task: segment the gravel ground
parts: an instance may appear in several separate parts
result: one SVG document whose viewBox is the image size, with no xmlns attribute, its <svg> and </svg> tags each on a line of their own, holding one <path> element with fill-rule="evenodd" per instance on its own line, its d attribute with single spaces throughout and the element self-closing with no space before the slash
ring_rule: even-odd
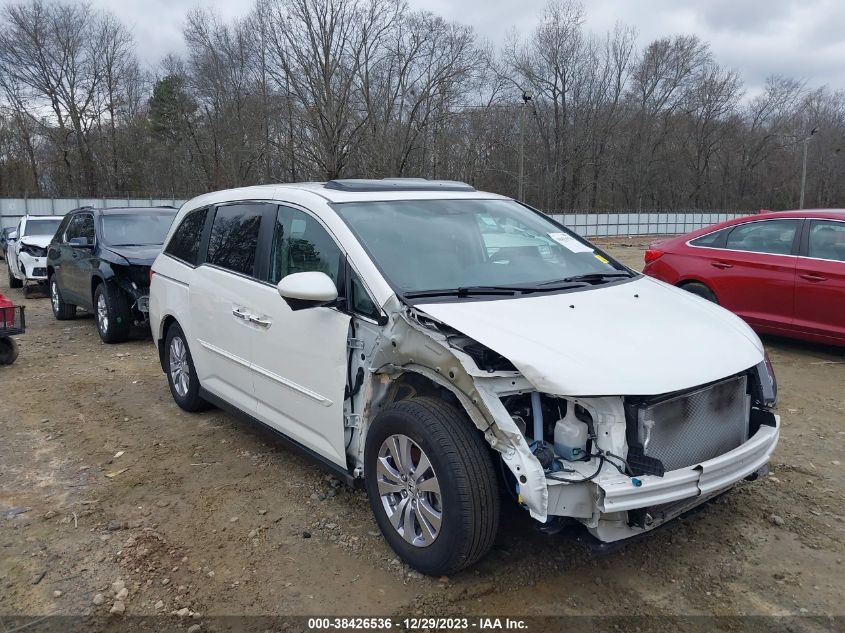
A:
<svg viewBox="0 0 845 633">
<path fill-rule="evenodd" d="M 700 510 L 600 558 L 577 539 L 578 531 L 549 536 L 539 533 L 524 513 L 508 507 L 494 551 L 476 567 L 449 578 L 424 578 L 401 564 L 379 535 L 363 492 L 349 489 L 276 442 L 272 436 L 215 409 L 198 415 L 181 412 L 172 401 L 148 336 L 117 346 L 101 345 L 90 315 L 66 323 L 53 320 L 48 300 L 9 290 L 4 281 L 0 290 L 27 308 L 28 332 L 19 338 L 20 358 L 14 366 L 0 369 L 0 618 L 34 618 L 49 614 L 97 617 L 115 623 L 134 615 L 162 615 L 178 629 L 215 628 L 211 615 L 377 615 L 415 614 L 672 616 L 677 615 L 845 615 L 841 592 L 845 582 L 845 468 L 845 351 L 777 339 L 765 339 L 780 382 L 783 429 L 769 479 L 744 483 Z M 639 268 L 645 243 L 635 240 L 604 241 L 610 253 Z"/>
</svg>

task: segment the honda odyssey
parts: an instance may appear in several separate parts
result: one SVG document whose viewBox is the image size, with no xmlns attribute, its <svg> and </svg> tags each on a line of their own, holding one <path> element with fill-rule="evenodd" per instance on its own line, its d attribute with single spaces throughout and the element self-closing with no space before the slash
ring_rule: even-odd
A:
<svg viewBox="0 0 845 633">
<path fill-rule="evenodd" d="M 502 486 L 539 524 L 579 521 L 598 541 L 613 542 L 645 532 L 723 492 L 737 482 L 764 473 L 779 436 L 775 379 L 760 340 L 742 320 L 711 302 L 633 271 L 547 216 L 506 197 L 482 192 L 462 183 L 413 179 L 387 179 L 258 186 L 203 195 L 183 205 L 153 266 L 149 306 L 153 334 L 174 401 L 188 412 L 215 404 L 277 431 L 283 439 L 350 482 L 364 484 L 378 525 L 392 548 L 415 569 L 428 574 L 450 573 L 474 563 L 490 549 L 497 532 Z"/>
</svg>

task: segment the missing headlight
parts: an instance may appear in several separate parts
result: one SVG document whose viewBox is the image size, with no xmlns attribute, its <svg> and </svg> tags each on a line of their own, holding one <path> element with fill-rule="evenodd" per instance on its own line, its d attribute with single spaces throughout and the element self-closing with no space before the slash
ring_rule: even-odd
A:
<svg viewBox="0 0 845 633">
<path fill-rule="evenodd" d="M 758 386 L 759 392 L 758 396 L 761 404 L 769 408 L 773 408 L 777 405 L 778 399 L 778 388 L 774 370 L 767 352 L 763 360 L 755 366 L 756 380 Z"/>
</svg>

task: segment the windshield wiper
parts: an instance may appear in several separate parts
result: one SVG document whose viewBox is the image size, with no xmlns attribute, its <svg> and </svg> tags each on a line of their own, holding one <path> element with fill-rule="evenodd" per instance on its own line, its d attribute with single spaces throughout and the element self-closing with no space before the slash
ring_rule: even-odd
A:
<svg viewBox="0 0 845 633">
<path fill-rule="evenodd" d="M 634 276 L 629 273 L 624 271 L 617 271 L 619 272 L 590 273 L 568 277 L 558 280 L 546 282 L 539 284 L 543 286 L 561 283 L 571 282 L 600 283 L 609 280 L 620 278 L 631 278 Z"/>
<path fill-rule="evenodd" d="M 404 297 L 410 299 L 417 298 L 447 296 L 466 297 L 473 296 L 496 295 L 509 296 L 539 292 L 546 292 L 583 286 L 583 284 L 576 281 L 569 283 L 563 283 L 556 281 L 551 283 L 560 284 L 553 287 L 525 286 L 510 286 L 500 285 L 457 287 L 459 288 L 418 291 L 404 292 Z"/>
</svg>

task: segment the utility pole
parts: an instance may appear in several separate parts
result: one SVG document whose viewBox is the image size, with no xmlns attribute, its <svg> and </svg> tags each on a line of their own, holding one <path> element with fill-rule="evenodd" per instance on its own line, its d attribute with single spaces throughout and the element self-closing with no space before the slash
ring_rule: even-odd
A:
<svg viewBox="0 0 845 633">
<path fill-rule="evenodd" d="M 523 98 L 523 105 L 520 110 L 520 134 L 519 157 L 519 165 L 518 190 L 517 199 L 521 201 L 524 200 L 524 145 L 525 111 L 529 101 L 532 99 L 532 93 L 523 90 L 522 100 Z"/>
<path fill-rule="evenodd" d="M 803 139 L 803 151 L 802 172 L 800 192 L 799 210 L 804 208 L 805 193 L 807 162 L 808 143 L 818 131 L 817 126 L 811 130 L 810 135 Z"/>
</svg>

